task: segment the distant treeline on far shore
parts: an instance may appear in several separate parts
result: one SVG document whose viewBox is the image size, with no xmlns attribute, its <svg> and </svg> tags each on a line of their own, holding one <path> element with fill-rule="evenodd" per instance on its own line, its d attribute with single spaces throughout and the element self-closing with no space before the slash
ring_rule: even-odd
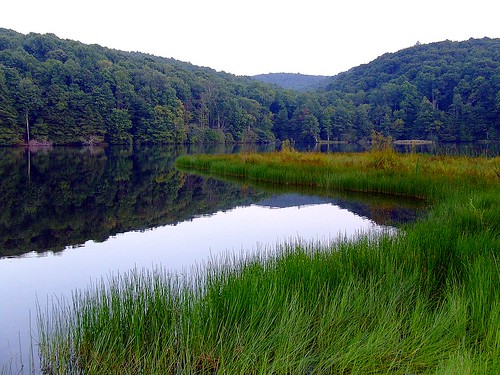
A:
<svg viewBox="0 0 500 375">
<path fill-rule="evenodd" d="M 263 77 L 241 77 L 175 60 L 136 52 L 125 52 L 58 38 L 52 34 L 23 34 L 0 28 L 0 145 L 20 145 L 30 141 L 40 144 L 223 143 L 262 143 L 288 139 L 298 142 L 339 141 L 355 142 L 369 138 L 373 129 L 396 140 L 411 139 L 457 141 L 498 140 L 500 131 L 500 39 L 473 39 L 461 42 L 448 41 L 416 46 L 382 56 L 371 62 L 335 76 L 317 80 L 308 91 L 293 90 L 260 81 Z"/>
</svg>

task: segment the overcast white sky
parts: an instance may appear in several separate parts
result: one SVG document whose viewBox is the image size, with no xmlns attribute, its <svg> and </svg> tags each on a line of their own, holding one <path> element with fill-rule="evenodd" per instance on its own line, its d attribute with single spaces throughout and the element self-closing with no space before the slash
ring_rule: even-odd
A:
<svg viewBox="0 0 500 375">
<path fill-rule="evenodd" d="M 386 52 L 393 52 L 413 45 L 418 41 L 425 43 L 446 40 L 466 40 L 470 38 L 500 37 L 500 0 L 422 0 L 416 1 L 394 0 L 244 0 L 146 0 L 138 1 L 120 0 L 7 0 L 0 6 L 0 26 L 23 33 L 52 33 L 62 38 L 72 39 L 127 51 L 139 51 L 189 62 L 240 75 L 250 75 L 273 72 L 286 72 L 325 75 L 333 75 L 372 60 Z"/>
</svg>

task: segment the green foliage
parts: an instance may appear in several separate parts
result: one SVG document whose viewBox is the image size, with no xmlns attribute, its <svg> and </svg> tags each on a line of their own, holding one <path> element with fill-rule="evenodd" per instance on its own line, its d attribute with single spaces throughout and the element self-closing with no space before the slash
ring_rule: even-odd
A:
<svg viewBox="0 0 500 375">
<path fill-rule="evenodd" d="M 371 137 L 371 150 L 374 151 L 380 151 L 393 150 L 393 141 L 392 137 L 388 136 L 388 137 L 384 136 L 382 133 L 375 131 L 377 130 L 372 130 Z"/>
<path fill-rule="evenodd" d="M 0 64 L 0 145 L 11 144 L 17 144 L 21 143 L 21 131 L 17 123 L 17 112 L 14 106 L 14 101 L 9 96 L 9 92 L 6 84 L 5 75 Z"/>
<path fill-rule="evenodd" d="M 25 138 L 26 116 L 31 127 L 37 127 L 32 136 L 58 144 L 89 144 L 106 142 L 112 144 L 151 143 L 176 144 L 190 142 L 208 142 L 217 143 L 247 141 L 268 142 L 275 140 L 272 131 L 272 115 L 269 108 L 279 90 L 247 78 L 234 76 L 174 60 L 137 53 L 127 53 L 60 39 L 50 34 L 43 35 L 35 34 L 24 35 L 0 28 L 0 38 L 3 42 L 0 51 L 0 144 L 4 145 L 22 143 Z"/>
<path fill-rule="evenodd" d="M 369 105 L 369 120 L 373 125 L 374 129 L 396 139 L 438 139 L 444 141 L 466 141 L 498 139 L 500 123 L 496 97 L 500 89 L 500 40 L 485 38 L 458 42 L 447 41 L 411 47 L 395 53 L 385 54 L 368 64 L 353 68 L 332 78 L 327 88 L 326 94 L 332 103 L 340 98 L 357 107 Z"/>
<path fill-rule="evenodd" d="M 386 137 L 382 134 L 372 129 L 371 152 L 370 150 L 371 161 L 370 165 L 375 168 L 388 171 L 397 169 L 398 157 L 393 148 L 393 142 L 392 137 Z"/>
<path fill-rule="evenodd" d="M 130 113 L 129 115 L 128 110 L 124 109 L 113 108 L 110 117 L 109 126 L 107 130 L 107 141 L 112 144 L 128 144 L 132 143 L 132 135 L 129 133 L 132 128 L 132 123 Z"/>
<path fill-rule="evenodd" d="M 362 140 L 369 141 L 372 129 L 397 139 L 426 139 L 450 141 L 498 140 L 500 107 L 499 40 L 487 38 L 462 42 L 444 42 L 416 46 L 391 54 L 384 55 L 370 63 L 324 80 L 325 88 L 301 92 L 287 90 L 246 77 L 238 77 L 174 60 L 138 53 L 128 53 L 61 39 L 51 34 L 20 34 L 0 28 L 0 146 L 26 142 L 26 116 L 30 125 L 47 124 L 48 128 L 38 135 L 55 144 L 77 144 L 97 142 L 118 143 L 168 143 L 203 142 L 207 138 L 212 142 L 271 142 L 275 140 L 292 139 L 299 143 L 313 143 L 321 139 L 354 142 Z M 281 78 L 312 78 L 285 74 Z"/>
</svg>

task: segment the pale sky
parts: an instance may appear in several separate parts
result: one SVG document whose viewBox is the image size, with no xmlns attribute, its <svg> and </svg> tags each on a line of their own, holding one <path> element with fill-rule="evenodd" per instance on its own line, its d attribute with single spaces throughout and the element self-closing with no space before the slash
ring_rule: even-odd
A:
<svg viewBox="0 0 500 375">
<path fill-rule="evenodd" d="M 285 72 L 320 75 L 333 75 L 361 64 L 367 63 L 386 52 L 392 52 L 415 45 L 417 41 L 428 43 L 449 39 L 454 41 L 485 37 L 500 38 L 500 0 L 423 0 L 415 1 L 393 0 L 346 0 L 342 1 L 312 0 L 232 0 L 145 0 L 139 1 L 119 0 L 5 0 L 0 9 L 0 26 L 23 33 L 52 33 L 62 38 L 77 40 L 87 44 L 95 44 L 126 51 L 138 51 L 188 62 L 239 75 L 250 75 L 273 72 Z"/>
</svg>

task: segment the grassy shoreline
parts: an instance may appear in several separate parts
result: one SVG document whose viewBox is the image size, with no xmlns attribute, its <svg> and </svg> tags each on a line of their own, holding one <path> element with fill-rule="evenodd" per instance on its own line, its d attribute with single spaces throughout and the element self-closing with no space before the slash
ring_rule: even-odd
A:
<svg viewBox="0 0 500 375">
<path fill-rule="evenodd" d="M 301 185 L 330 190 L 341 190 L 398 195 L 433 200 L 443 198 L 454 192 L 463 193 L 464 189 L 471 191 L 482 190 L 498 183 L 500 172 L 500 158 L 480 158 L 440 156 L 433 156 L 418 154 L 399 154 L 390 150 L 384 150 L 361 153 L 341 153 L 337 154 L 303 153 L 292 151 L 284 152 L 222 155 L 184 156 L 176 160 L 176 165 L 186 170 L 199 171 L 213 175 L 238 177 L 242 179 L 289 185 Z"/>
<path fill-rule="evenodd" d="M 216 175 L 294 185 L 304 185 L 324 189 L 387 193 L 428 199 L 434 205 L 427 218 L 407 227 L 398 235 L 373 238 L 367 235 L 354 241 L 341 241 L 330 244 L 286 243 L 273 255 L 258 254 L 244 259 L 217 259 L 194 272 L 188 281 L 159 270 L 141 270 L 118 276 L 75 295 L 71 305 L 58 305 L 39 315 L 42 362 L 47 373 L 73 373 L 252 374 L 409 373 L 470 374 L 496 374 L 500 368 L 500 272 L 498 267 L 500 243 L 499 159 L 436 157 L 421 155 L 400 155 L 386 150 L 361 154 L 305 154 L 293 152 L 207 156 L 186 156 L 177 160 L 178 166 Z"/>
</svg>

